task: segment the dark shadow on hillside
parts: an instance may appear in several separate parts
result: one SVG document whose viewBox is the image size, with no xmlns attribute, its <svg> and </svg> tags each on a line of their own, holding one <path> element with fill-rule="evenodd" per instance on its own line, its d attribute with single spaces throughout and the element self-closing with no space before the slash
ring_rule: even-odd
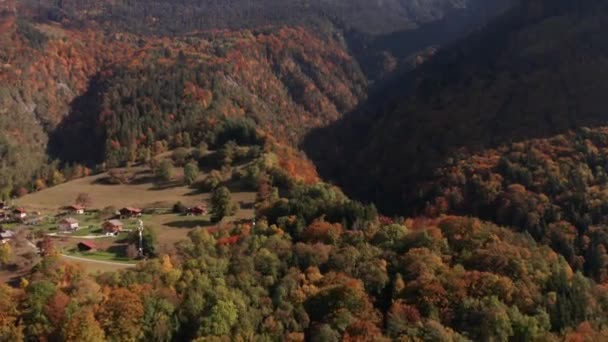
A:
<svg viewBox="0 0 608 342">
<path fill-rule="evenodd" d="M 50 133 L 47 152 L 51 157 L 56 158 L 64 162 L 77 162 L 92 165 L 100 163 L 104 159 L 105 139 L 105 134 L 98 122 L 100 114 L 102 110 L 102 94 L 105 87 L 100 80 L 100 76 L 96 75 L 90 79 L 87 91 L 83 94 L 75 99 L 70 105 L 70 110 L 68 115 L 61 122 L 54 131 Z"/>
<path fill-rule="evenodd" d="M 541 22 L 542 18 L 528 17 L 515 10 L 489 24 L 483 30 L 452 46 L 445 48 L 419 69 L 401 74 L 373 91 L 367 101 L 335 123 L 312 131 L 304 138 L 301 146 L 316 165 L 322 177 L 339 185 L 352 197 L 365 202 L 373 202 L 386 214 L 418 215 L 428 200 L 419 196 L 425 181 L 431 181 L 436 168 L 446 165 L 463 150 L 467 153 L 476 152 L 503 144 L 553 136 L 570 130 L 608 124 L 608 98 L 594 91 L 583 92 L 573 88 L 572 82 L 579 82 L 591 89 L 604 89 L 608 84 L 591 71 L 557 82 L 551 76 L 540 79 L 529 76 L 538 70 L 541 75 L 559 74 L 559 70 L 577 70 L 567 57 L 554 56 L 551 60 L 539 55 L 517 60 L 519 51 L 506 51 L 507 42 L 525 26 Z M 489 106 L 477 107 L 474 100 L 480 96 L 469 83 L 474 81 L 491 85 L 496 81 L 497 74 L 508 80 Z M 608 50 L 583 50 L 586 64 L 608 60 Z M 464 104 L 449 102 L 454 94 L 466 99 Z M 544 92 L 545 86 L 554 90 L 551 95 Z M 537 86 L 528 90 L 525 85 L 532 83 Z M 441 96 L 448 89 L 447 101 Z M 573 48 L 567 45 L 564 50 L 569 51 Z"/>
<path fill-rule="evenodd" d="M 215 225 L 209 221 L 200 219 L 202 220 L 188 220 L 174 221 L 164 224 L 167 226 L 174 228 L 182 228 L 191 229 L 199 227 L 209 227 Z"/>
<path fill-rule="evenodd" d="M 468 34 L 482 26 L 494 17 L 507 10 L 514 1 L 508 0 L 498 0 L 496 1 L 470 1 L 466 9 L 455 9 L 445 15 L 443 19 L 436 21 L 422 24 L 417 28 L 373 37 L 353 30 L 347 32 L 346 36 L 351 52 L 359 62 L 364 72 L 369 79 L 377 81 L 384 74 L 385 53 L 388 53 L 401 62 L 432 46 L 442 46 L 463 38 Z"/>
<path fill-rule="evenodd" d="M 171 189 L 181 187 L 184 185 L 183 181 L 179 180 L 175 180 L 173 181 L 165 182 L 154 184 L 154 186 L 148 189 L 154 191 L 159 191 Z"/>
</svg>

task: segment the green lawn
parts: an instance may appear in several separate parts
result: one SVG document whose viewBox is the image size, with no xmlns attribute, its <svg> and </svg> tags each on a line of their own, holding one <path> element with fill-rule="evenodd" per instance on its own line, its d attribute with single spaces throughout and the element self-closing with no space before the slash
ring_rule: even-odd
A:
<svg viewBox="0 0 608 342">
<path fill-rule="evenodd" d="M 78 236 L 99 235 L 103 235 L 103 229 L 98 225 L 92 225 L 90 226 L 82 227 L 76 231 L 68 235 L 74 236 Z"/>
<path fill-rule="evenodd" d="M 126 257 L 119 256 L 113 253 L 105 251 L 83 252 L 76 251 L 72 250 L 67 252 L 66 254 L 72 256 L 101 261 L 117 262 L 133 264 L 135 263 L 133 260 Z"/>
</svg>

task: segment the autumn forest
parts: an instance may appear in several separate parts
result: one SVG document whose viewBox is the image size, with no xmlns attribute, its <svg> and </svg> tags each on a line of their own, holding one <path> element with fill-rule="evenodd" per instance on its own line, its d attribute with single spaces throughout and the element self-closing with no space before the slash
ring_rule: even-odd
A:
<svg viewBox="0 0 608 342">
<path fill-rule="evenodd" d="M 608 341 L 608 117 L 605 112 L 608 69 L 608 5 L 598 0 L 277 1 L 211 0 L 150 1 L 0 0 L 0 303 L 0 341 Z M 61 227 L 77 220 L 84 226 L 68 234 Z M 107 223 L 126 225 L 123 232 L 107 231 Z"/>
</svg>

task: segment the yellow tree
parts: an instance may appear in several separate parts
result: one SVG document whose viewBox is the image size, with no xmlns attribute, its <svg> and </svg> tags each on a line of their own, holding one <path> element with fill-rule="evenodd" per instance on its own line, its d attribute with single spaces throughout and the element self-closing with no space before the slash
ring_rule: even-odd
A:
<svg viewBox="0 0 608 342">
<path fill-rule="evenodd" d="M 137 341 L 141 334 L 141 325 L 144 314 L 144 309 L 143 304 L 139 296 L 128 289 L 122 288 L 117 288 L 110 291 L 107 298 L 102 304 L 98 314 L 99 321 L 102 327 L 105 331 L 109 340 L 114 341 Z"/>
</svg>

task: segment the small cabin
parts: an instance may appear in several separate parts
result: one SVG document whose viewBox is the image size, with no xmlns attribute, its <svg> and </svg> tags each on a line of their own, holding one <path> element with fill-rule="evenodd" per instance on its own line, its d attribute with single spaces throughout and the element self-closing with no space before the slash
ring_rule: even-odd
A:
<svg viewBox="0 0 608 342">
<path fill-rule="evenodd" d="M 91 252 L 96 250 L 97 248 L 97 246 L 93 243 L 88 241 L 85 241 L 78 243 L 77 247 L 80 252 Z"/>
<path fill-rule="evenodd" d="M 193 207 L 188 209 L 187 214 L 190 215 L 199 216 L 206 215 L 207 213 L 207 207 L 202 205 L 200 206 Z"/>
<path fill-rule="evenodd" d="M 7 230 L 7 231 L 0 229 L 0 243 L 4 244 L 11 240 L 15 238 L 15 232 L 13 231 Z"/>
<path fill-rule="evenodd" d="M 72 218 L 66 218 L 59 221 L 59 231 L 66 232 L 73 232 L 79 229 L 79 223 L 76 219 Z"/>
<path fill-rule="evenodd" d="M 142 214 L 142 210 L 138 208 L 130 207 L 127 207 L 120 209 L 120 216 L 125 218 L 129 218 L 140 217 Z"/>
<path fill-rule="evenodd" d="M 0 221 L 10 221 L 11 217 L 13 217 L 9 214 L 11 213 L 4 212 L 0 212 Z"/>
<path fill-rule="evenodd" d="M 116 234 L 120 232 L 124 229 L 124 226 L 122 222 L 118 220 L 109 220 L 104 223 L 102 227 L 104 232 L 107 233 Z"/>
<path fill-rule="evenodd" d="M 12 215 L 13 213 L 13 218 L 18 219 L 24 219 L 27 217 L 27 213 L 25 209 L 21 208 L 17 208 L 13 210 Z"/>
<path fill-rule="evenodd" d="M 85 207 L 80 205 L 72 205 L 68 207 L 67 206 L 67 211 L 72 214 L 75 215 L 81 215 L 85 213 Z"/>
</svg>

